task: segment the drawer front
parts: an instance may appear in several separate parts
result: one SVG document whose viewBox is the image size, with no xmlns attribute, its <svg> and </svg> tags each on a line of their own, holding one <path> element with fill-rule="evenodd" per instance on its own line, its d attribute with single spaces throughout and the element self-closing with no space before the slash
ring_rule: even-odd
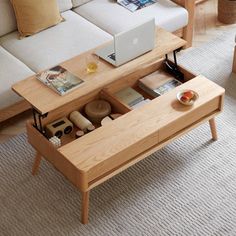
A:
<svg viewBox="0 0 236 236">
<path fill-rule="evenodd" d="M 113 171 L 115 171 L 121 168 L 147 150 L 158 144 L 158 130 L 156 130 L 156 131 L 149 135 L 137 141 L 135 141 L 134 142 L 135 138 L 131 141 L 134 141 L 131 145 L 127 146 L 127 148 L 123 148 L 115 154 L 113 155 L 105 161 L 96 165 L 88 171 L 88 181 L 90 182 L 94 182 L 94 180 L 99 179 L 103 176 Z M 119 145 L 120 144 L 114 143 L 114 146 L 118 147 Z M 108 147 L 108 149 L 112 149 L 112 147 Z"/>
<path fill-rule="evenodd" d="M 167 139 L 189 126 L 201 119 L 209 115 L 215 111 L 218 112 L 220 108 L 220 105 L 221 97 L 217 97 L 212 100 L 195 109 L 188 113 L 186 113 L 186 115 L 173 120 L 170 117 L 170 122 L 165 125 L 164 127 L 160 128 L 159 133 L 159 142 L 161 142 Z M 172 114 L 169 115 L 172 116 Z"/>
</svg>

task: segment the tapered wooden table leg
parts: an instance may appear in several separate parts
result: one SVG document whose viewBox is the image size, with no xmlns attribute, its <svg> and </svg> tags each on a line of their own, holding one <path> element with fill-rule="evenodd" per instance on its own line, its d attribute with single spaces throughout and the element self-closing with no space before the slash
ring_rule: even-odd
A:
<svg viewBox="0 0 236 236">
<path fill-rule="evenodd" d="M 216 127 L 215 120 L 214 118 L 213 118 L 209 120 L 210 127 L 212 136 L 212 139 L 216 141 L 218 139 Z"/>
<path fill-rule="evenodd" d="M 86 191 L 88 192 L 82 192 L 82 206 L 81 217 L 81 221 L 83 224 L 87 224 L 88 222 L 89 206 L 89 195 L 90 191 Z"/>
<path fill-rule="evenodd" d="M 42 157 L 40 153 L 37 152 L 35 158 L 32 170 L 32 175 L 36 175 L 39 168 Z"/>
</svg>

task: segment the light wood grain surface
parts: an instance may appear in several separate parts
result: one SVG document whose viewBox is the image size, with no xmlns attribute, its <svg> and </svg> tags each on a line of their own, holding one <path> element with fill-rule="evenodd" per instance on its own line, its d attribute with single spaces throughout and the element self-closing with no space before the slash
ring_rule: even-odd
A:
<svg viewBox="0 0 236 236">
<path fill-rule="evenodd" d="M 31 108 L 31 105 L 25 100 L 21 100 L 23 101 L 20 101 L 16 103 L 11 106 L 4 109 L 1 109 L 0 114 L 0 122 L 3 121 L 4 121 L 10 118 L 15 115 L 19 114 Z"/>
<path fill-rule="evenodd" d="M 148 104 L 138 109 L 132 111 L 109 124 L 107 124 L 106 128 L 102 127 L 89 134 L 58 149 L 59 152 L 64 156 L 75 166 L 82 171 L 88 172 L 89 181 L 95 178 L 125 161 L 129 158 L 135 156 L 143 150 L 147 149 L 183 128 L 196 121 L 206 114 L 218 109 L 220 105 L 219 94 L 224 94 L 224 89 L 201 76 L 198 77 L 183 84 L 165 95 L 153 100 Z M 182 105 L 176 101 L 176 93 L 183 89 L 191 89 L 196 90 L 200 97 L 196 102 L 193 107 L 187 107 Z"/>
<path fill-rule="evenodd" d="M 122 77 L 131 73 L 137 69 L 156 60 L 159 57 L 185 45 L 186 42 L 180 38 L 160 28 L 157 28 L 156 45 L 154 49 L 150 52 L 143 55 L 132 61 L 117 68 L 115 68 L 109 64 L 101 60 L 99 64 L 99 72 L 89 75 L 85 75 L 84 73 L 86 66 L 84 63 L 87 54 L 91 54 L 94 50 L 88 52 L 80 55 L 65 62 L 61 64 L 63 66 L 71 72 L 76 75 L 82 78 L 85 82 L 81 87 L 63 96 L 61 96 L 56 93 L 36 79 L 35 76 L 29 78 L 25 80 L 21 81 L 13 86 L 13 90 L 18 94 L 23 97 L 39 111 L 43 114 L 53 110 L 89 93 L 90 92 L 102 87 Z M 33 86 L 34 90 L 31 90 Z"/>
</svg>

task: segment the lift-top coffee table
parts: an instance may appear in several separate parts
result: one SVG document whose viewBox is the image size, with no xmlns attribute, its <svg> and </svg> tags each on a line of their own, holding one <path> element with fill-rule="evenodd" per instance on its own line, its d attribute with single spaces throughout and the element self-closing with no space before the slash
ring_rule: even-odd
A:
<svg viewBox="0 0 236 236">
<path fill-rule="evenodd" d="M 185 45 L 185 41 L 170 33 L 158 28 L 157 31 L 156 46 L 154 50 L 118 68 L 113 67 L 105 62 L 100 61 L 98 72 L 85 76 L 84 59 L 87 54 L 92 54 L 92 50 L 60 64 L 71 72 L 85 80 L 84 84 L 79 88 L 64 96 L 60 96 L 37 80 L 34 76 L 26 79 L 14 85 L 13 90 L 28 101 L 32 106 L 35 119 L 27 122 L 27 128 L 28 140 L 37 152 L 33 168 L 33 175 L 37 172 L 42 157 L 48 161 L 82 192 L 82 223 L 88 223 L 89 196 L 90 190 L 148 156 L 204 122 L 209 122 L 213 140 L 217 139 L 214 117 L 222 111 L 224 93 L 224 89 L 202 76 L 197 76 L 179 66 L 179 68 L 185 76 L 185 83 L 165 94 L 134 110 L 119 101 L 114 97 L 114 93 L 127 86 L 136 87 L 138 79 L 157 70 L 163 70 L 163 56 Z M 72 134 L 62 138 L 62 146 L 58 148 L 54 147 L 42 133 L 45 125 L 59 118 L 69 115 L 73 110 L 82 110 L 85 104 L 97 98 L 103 98 L 111 103 L 113 111 L 124 115 L 110 123 L 100 127 L 76 140 Z M 199 98 L 193 106 L 184 106 L 177 101 L 176 93 L 184 89 L 193 89 L 199 94 Z"/>
</svg>

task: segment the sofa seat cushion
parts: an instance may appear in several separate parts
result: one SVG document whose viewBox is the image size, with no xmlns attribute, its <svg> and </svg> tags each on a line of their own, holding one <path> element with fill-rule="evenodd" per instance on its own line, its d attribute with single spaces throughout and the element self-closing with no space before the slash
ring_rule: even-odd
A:
<svg viewBox="0 0 236 236">
<path fill-rule="evenodd" d="M 157 3 L 151 5 L 142 9 L 138 10 L 133 13 L 126 9 L 122 6 L 116 3 L 116 1 L 106 0 L 94 0 L 74 9 L 74 11 L 107 32 L 113 35 L 119 33 L 128 29 L 136 25 L 141 23 L 147 19 L 150 19 L 151 17 L 155 17 L 156 25 L 157 25 L 167 30 L 172 32 L 183 27 L 187 25 L 188 21 L 188 13 L 186 9 L 180 6 L 169 0 L 158 0 Z"/>
<path fill-rule="evenodd" d="M 1 60 L 0 67 L 0 97 L 1 95 L 0 104 L 0 109 L 4 108 L 8 106 L 12 105 L 21 99 L 18 95 L 11 90 L 11 86 L 15 83 L 21 80 L 33 75 L 34 73 L 33 71 L 29 69 L 29 68 L 16 58 L 4 49 L 4 48 L 0 47 L 0 62 Z"/>
<path fill-rule="evenodd" d="M 6 35 L 0 39 L 0 44 L 16 57 L 24 63 L 35 72 L 38 72 L 51 67 L 71 58 L 79 54 L 95 47 L 112 39 L 110 35 L 88 21 L 72 11 L 67 11 L 61 14 L 65 19 L 65 21 L 53 27 L 43 31 L 30 37 L 19 40 L 17 32 Z"/>
</svg>

